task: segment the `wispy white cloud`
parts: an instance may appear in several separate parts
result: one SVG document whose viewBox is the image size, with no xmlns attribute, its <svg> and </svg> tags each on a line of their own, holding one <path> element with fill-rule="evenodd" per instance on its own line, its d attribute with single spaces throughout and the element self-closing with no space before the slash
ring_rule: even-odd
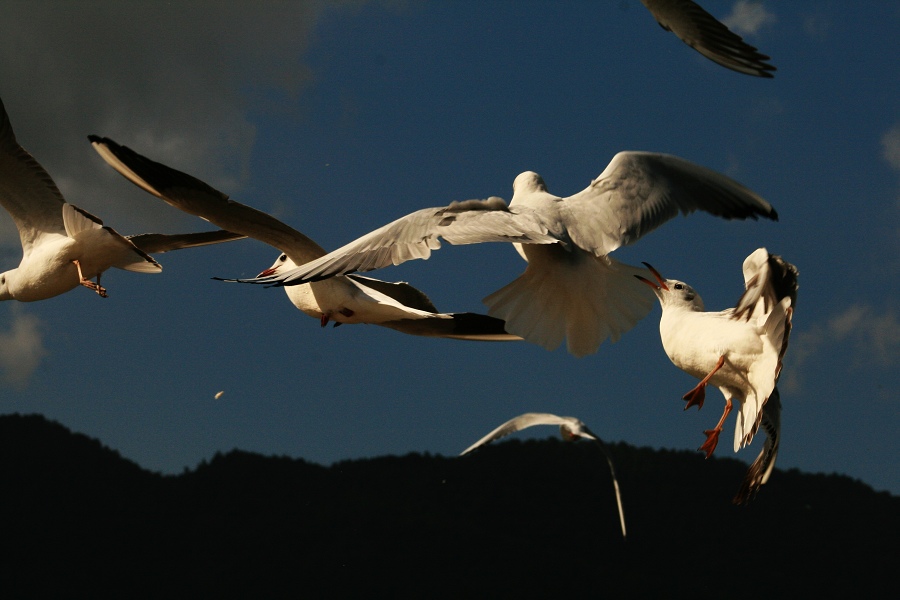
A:
<svg viewBox="0 0 900 600">
<path fill-rule="evenodd" d="M 755 2 L 747 0 L 740 0 L 733 6 L 731 14 L 722 19 L 723 24 L 736 33 L 740 35 L 755 34 L 764 26 L 776 22 L 777 17 L 766 9 L 762 2 Z"/>
<path fill-rule="evenodd" d="M 0 332 L 0 369 L 3 373 L 3 379 L 17 388 L 25 388 L 47 352 L 43 344 L 43 323 L 38 317 L 25 313 L 18 306 L 12 305 L 10 312 L 12 320 L 9 330 Z"/>
<path fill-rule="evenodd" d="M 839 353 L 847 357 L 846 362 L 848 368 L 855 369 L 867 365 L 893 369 L 900 365 L 900 318 L 893 308 L 880 312 L 871 305 L 855 304 L 830 318 L 826 323 L 815 325 L 809 329 L 793 334 L 786 360 L 786 368 L 780 385 L 790 391 L 796 392 L 801 388 L 803 366 L 815 356 L 831 353 Z"/>
</svg>

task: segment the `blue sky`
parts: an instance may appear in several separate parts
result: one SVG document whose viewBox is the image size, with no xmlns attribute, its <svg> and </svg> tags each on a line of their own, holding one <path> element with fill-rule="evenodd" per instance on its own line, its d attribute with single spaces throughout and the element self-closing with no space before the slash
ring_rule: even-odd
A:
<svg viewBox="0 0 900 600">
<path fill-rule="evenodd" d="M 779 212 L 780 222 L 725 222 L 702 214 L 672 221 L 614 257 L 634 265 L 644 261 L 698 289 L 709 310 L 727 308 L 741 295 L 741 260 L 760 245 L 798 265 L 801 287 L 780 389 L 784 408 L 780 467 L 845 474 L 900 494 L 897 391 L 900 356 L 900 39 L 900 8 L 893 3 L 761 2 L 757 20 L 739 18 L 741 3 L 707 1 L 703 5 L 771 57 L 778 70 L 771 81 L 740 75 L 708 61 L 659 27 L 638 0 L 599 2 L 398 2 L 219 4 L 15 2 L 0 21 L 0 93 L 19 140 L 52 175 L 66 198 L 124 234 L 202 230 L 209 226 L 136 189 L 108 168 L 85 140 L 88 133 L 108 136 L 149 157 L 199 177 L 240 201 L 272 213 L 331 249 L 413 210 L 466 198 L 511 197 L 512 180 L 523 170 L 538 171 L 554 194 L 568 196 L 584 188 L 620 149 L 669 152 L 731 175 L 769 200 Z M 162 275 L 106 272 L 107 300 L 81 288 L 42 303 L 0 305 L 0 413 L 39 413 L 98 439 L 149 469 L 176 472 L 233 447 L 321 462 L 416 451 L 455 455 L 498 424 L 528 410 L 577 416 L 607 440 L 662 448 L 695 449 L 721 413 L 721 394 L 711 389 L 704 410 L 684 412 L 681 397 L 695 382 L 668 362 L 658 337 L 659 307 L 620 341 L 582 359 L 522 343 L 484 344 L 418 338 L 363 324 L 325 329 L 293 307 L 281 290 L 216 282 L 209 277 L 252 276 L 273 263 L 278 251 L 251 240 L 161 255 Z M 508 244 L 445 247 L 430 258 L 371 274 L 386 280 L 406 280 L 426 292 L 442 311 L 484 311 L 480 299 L 520 274 L 525 265 Z M 0 271 L 17 265 L 21 250 L 12 220 L 0 213 Z M 762 441 L 735 455 L 722 443 L 716 454 L 753 460 Z"/>
</svg>

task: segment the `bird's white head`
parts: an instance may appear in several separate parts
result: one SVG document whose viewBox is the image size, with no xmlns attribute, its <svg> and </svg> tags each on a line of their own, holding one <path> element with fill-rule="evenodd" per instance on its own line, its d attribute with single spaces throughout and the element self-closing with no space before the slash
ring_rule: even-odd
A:
<svg viewBox="0 0 900 600">
<path fill-rule="evenodd" d="M 645 278 L 637 275 L 635 277 L 652 288 L 658 297 L 663 308 L 672 307 L 682 307 L 697 311 L 704 311 L 704 304 L 698 293 L 689 285 L 680 281 L 663 278 L 652 266 L 645 262 L 644 264 L 650 271 L 656 279 L 656 283 L 652 282 Z"/>
<path fill-rule="evenodd" d="M 275 261 L 272 266 L 260 273 L 257 277 L 263 277 L 280 274 L 285 271 L 295 268 L 297 265 L 283 252 Z"/>
<path fill-rule="evenodd" d="M 13 299 L 12 295 L 9 289 L 9 283 L 10 271 L 0 273 L 0 301 L 11 300 Z"/>
<path fill-rule="evenodd" d="M 547 191 L 546 184 L 539 174 L 532 171 L 527 171 L 518 175 L 513 182 L 513 188 L 514 196 L 532 193 L 538 191 Z"/>
</svg>

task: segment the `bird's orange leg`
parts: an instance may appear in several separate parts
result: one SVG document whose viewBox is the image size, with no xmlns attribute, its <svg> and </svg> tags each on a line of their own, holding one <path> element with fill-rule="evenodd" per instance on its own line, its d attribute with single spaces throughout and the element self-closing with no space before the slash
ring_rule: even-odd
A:
<svg viewBox="0 0 900 600">
<path fill-rule="evenodd" d="M 725 355 L 721 355 L 712 371 L 706 376 L 691 390 L 684 395 L 682 399 L 688 401 L 684 408 L 685 411 L 692 406 L 697 405 L 698 409 L 702 408 L 705 398 L 705 388 L 711 378 L 724 364 Z"/>
<path fill-rule="evenodd" d="M 710 430 L 705 430 L 704 433 L 707 437 L 706 441 L 701 446 L 698 450 L 706 452 L 706 458 L 710 457 L 716 448 L 719 436 L 722 430 L 723 423 L 733 408 L 731 399 L 729 397 L 726 401 L 725 409 L 722 416 L 716 426 L 716 427 Z"/>
<path fill-rule="evenodd" d="M 104 298 L 108 297 L 105 288 L 99 285 L 100 276 L 98 274 L 96 283 L 93 282 L 85 278 L 81 269 L 80 262 L 77 260 L 73 260 L 78 272 L 79 280 L 80 284 L 96 292 L 100 296 Z"/>
</svg>

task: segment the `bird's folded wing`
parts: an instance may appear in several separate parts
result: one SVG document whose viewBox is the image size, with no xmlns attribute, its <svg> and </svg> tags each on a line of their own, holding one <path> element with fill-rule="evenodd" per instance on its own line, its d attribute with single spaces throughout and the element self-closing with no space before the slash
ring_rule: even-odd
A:
<svg viewBox="0 0 900 600">
<path fill-rule="evenodd" d="M 763 54 L 698 5 L 690 0 L 641 0 L 663 28 L 673 33 L 685 43 L 709 59 L 727 68 L 749 75 L 767 78 L 772 78 L 776 67 L 767 63 L 769 57 Z"/>
<path fill-rule="evenodd" d="M 680 213 L 687 215 L 698 210 L 726 219 L 768 218 L 777 221 L 777 214 L 771 205 L 757 194 L 727 176 L 675 156 L 657 153 L 628 151 L 616 154 L 605 170 L 582 192 L 564 199 L 569 215 L 566 225 L 572 240 L 579 246 L 598 255 L 606 255 L 621 246 L 630 244 Z"/>
<path fill-rule="evenodd" d="M 239 281 L 280 285 L 295 285 L 354 272 L 363 272 L 401 263 L 414 259 L 428 259 L 432 251 L 441 247 L 439 237 L 454 245 L 488 242 L 559 243 L 558 238 L 552 236 L 538 215 L 528 208 L 509 208 L 501 198 L 493 197 L 486 200 L 471 200 L 456 202 L 444 207 L 421 209 L 375 230 L 324 256 L 278 275 Z"/>
<path fill-rule="evenodd" d="M 95 149 L 108 164 L 134 184 L 180 210 L 202 218 L 225 230 L 257 239 L 284 251 L 296 264 L 302 264 L 325 254 L 324 249 L 308 237 L 264 212 L 232 200 L 225 194 L 192 176 L 149 159 L 110 139 L 91 135 L 89 139 Z"/>
<path fill-rule="evenodd" d="M 784 298 L 790 297 L 792 309 L 796 303 L 798 287 L 798 271 L 795 266 L 776 255 L 769 254 L 765 248 L 759 248 L 748 256 L 743 263 L 743 272 L 745 283 L 745 290 L 735 306 L 734 318 L 748 320 L 758 317 L 767 313 Z"/>
</svg>

